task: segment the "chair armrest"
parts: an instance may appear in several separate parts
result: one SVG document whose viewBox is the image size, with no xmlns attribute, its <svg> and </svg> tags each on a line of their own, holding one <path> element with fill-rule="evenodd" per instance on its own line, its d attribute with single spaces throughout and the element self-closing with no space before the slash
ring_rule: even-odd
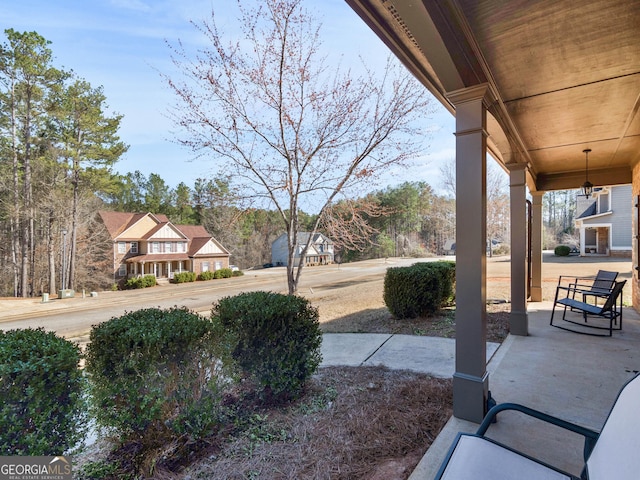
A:
<svg viewBox="0 0 640 480">
<path fill-rule="evenodd" d="M 585 463 L 599 436 L 599 432 L 577 425 L 567 421 L 519 404 L 511 403 L 502 403 L 490 409 L 477 431 L 476 434 L 480 436 L 484 436 L 490 426 L 494 421 L 497 414 L 503 411 L 512 410 L 518 411 L 532 417 L 573 432 L 584 437 L 585 441 L 583 454 Z"/>
<path fill-rule="evenodd" d="M 585 294 L 589 295 L 593 294 L 592 290 L 590 285 L 576 284 L 571 284 L 568 286 L 557 285 L 556 290 L 556 298 L 558 298 L 558 294 L 561 290 L 566 292 L 567 297 L 571 295 L 580 294 Z M 608 296 L 604 294 L 599 294 L 599 296 Z"/>
<path fill-rule="evenodd" d="M 592 275 L 590 276 L 585 276 L 565 275 L 560 275 L 558 281 L 558 285 L 562 284 L 562 280 L 567 281 L 571 284 L 576 283 L 580 280 L 595 280 L 596 277 Z"/>
</svg>

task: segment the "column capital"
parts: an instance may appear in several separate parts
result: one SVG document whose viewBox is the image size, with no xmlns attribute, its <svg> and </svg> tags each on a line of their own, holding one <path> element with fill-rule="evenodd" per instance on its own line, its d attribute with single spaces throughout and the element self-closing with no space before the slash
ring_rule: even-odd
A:
<svg viewBox="0 0 640 480">
<path fill-rule="evenodd" d="M 465 103 L 480 100 L 484 102 L 487 107 L 493 103 L 495 99 L 488 83 L 485 83 L 453 91 L 446 94 L 447 99 L 455 106 Z"/>
<path fill-rule="evenodd" d="M 539 191 L 531 191 L 529 192 L 533 199 L 534 199 L 534 204 L 536 199 L 537 200 L 540 202 L 542 201 L 542 198 L 546 192 L 544 191 Z"/>
<path fill-rule="evenodd" d="M 525 163 L 506 163 L 505 166 L 510 172 L 516 172 L 528 169 L 528 165 Z"/>
</svg>

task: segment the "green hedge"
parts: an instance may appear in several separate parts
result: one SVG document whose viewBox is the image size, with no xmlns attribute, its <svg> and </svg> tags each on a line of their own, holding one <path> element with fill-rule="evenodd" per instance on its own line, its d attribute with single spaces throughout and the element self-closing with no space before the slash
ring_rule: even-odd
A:
<svg viewBox="0 0 640 480">
<path fill-rule="evenodd" d="M 569 255 L 571 250 L 569 246 L 563 245 L 557 245 L 554 250 L 554 254 L 557 256 L 567 256 Z"/>
<path fill-rule="evenodd" d="M 383 298 L 388 310 L 397 318 L 414 318 L 432 315 L 444 306 L 453 301 L 455 290 L 455 263 L 446 261 L 417 263 L 409 267 L 396 267 L 388 269 L 385 276 Z"/>
<path fill-rule="evenodd" d="M 156 285 L 156 277 L 153 275 L 144 275 L 146 276 L 129 278 L 125 283 L 125 289 L 138 289 L 151 287 Z"/>
<path fill-rule="evenodd" d="M 204 271 L 198 276 L 198 280 L 205 281 L 212 280 L 214 277 L 214 271 Z"/>
<path fill-rule="evenodd" d="M 124 439 L 139 438 L 151 443 L 185 434 L 198 439 L 220 426 L 220 398 L 223 387 L 230 377 L 221 373 L 223 352 L 214 334 L 212 322 L 184 308 L 175 307 L 165 310 L 154 308 L 131 312 L 98 325 L 92 329 L 86 355 L 86 369 L 91 375 L 92 410 L 99 425 L 114 430 Z"/>
<path fill-rule="evenodd" d="M 214 274 L 216 279 L 227 278 L 231 278 L 233 275 L 233 271 L 229 268 L 223 268 L 215 271 Z"/>
<path fill-rule="evenodd" d="M 176 283 L 180 283 L 195 282 L 197 278 L 197 274 L 193 272 L 182 272 L 178 273 L 174 274 L 173 282 Z"/>
<path fill-rule="evenodd" d="M 0 332 L 0 391 L 3 399 L 0 405 L 0 455 L 60 455 L 73 449 L 83 440 L 86 426 L 85 381 L 78 367 L 81 355 L 78 346 L 41 328 Z"/>
<path fill-rule="evenodd" d="M 222 330 L 230 334 L 229 341 L 232 356 L 247 376 L 258 384 L 259 393 L 264 400 L 278 402 L 285 401 L 298 397 L 310 377 L 317 369 L 321 360 L 320 348 L 322 336 L 319 326 L 319 317 L 317 309 L 311 305 L 309 301 L 301 297 L 284 295 L 270 292 L 257 291 L 243 293 L 236 296 L 223 298 L 213 307 L 212 318 Z"/>
</svg>

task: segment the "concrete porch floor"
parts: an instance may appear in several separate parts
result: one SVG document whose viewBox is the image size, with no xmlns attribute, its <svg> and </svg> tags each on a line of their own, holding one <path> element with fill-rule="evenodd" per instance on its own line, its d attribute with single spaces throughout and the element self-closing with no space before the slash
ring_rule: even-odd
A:
<svg viewBox="0 0 640 480">
<path fill-rule="evenodd" d="M 498 403 L 519 403 L 583 426 L 599 431 L 621 387 L 640 370 L 640 316 L 631 308 L 624 308 L 622 332 L 614 332 L 613 337 L 593 337 L 565 331 L 548 325 L 553 302 L 529 303 L 529 337 L 509 336 L 491 359 L 487 367 L 489 374 L 489 389 Z M 514 412 L 502 412 L 498 418 L 498 422 L 490 427 L 488 436 L 579 477 L 582 465 L 583 438 Z M 458 432 L 474 432 L 479 425 L 452 417 L 412 474 L 408 480 L 432 480 Z"/>
</svg>

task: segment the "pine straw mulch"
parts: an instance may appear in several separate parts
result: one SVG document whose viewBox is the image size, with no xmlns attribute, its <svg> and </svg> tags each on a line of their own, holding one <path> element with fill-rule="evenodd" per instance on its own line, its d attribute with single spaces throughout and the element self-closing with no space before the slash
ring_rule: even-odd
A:
<svg viewBox="0 0 640 480">
<path fill-rule="evenodd" d="M 411 319 L 395 319 L 385 306 L 384 308 L 373 308 L 336 318 L 321 324 L 322 333 L 385 333 L 455 338 L 455 308 L 445 308 L 432 317 L 423 317 Z M 509 316 L 512 304 L 504 302 L 502 303 L 488 303 L 487 308 L 487 341 L 501 343 L 509 333 Z"/>
<path fill-rule="evenodd" d="M 346 479 L 398 480 L 407 478 L 451 415 L 452 392 L 450 379 L 436 379 L 424 374 L 390 370 L 383 367 L 325 367 L 314 376 L 307 393 L 303 399 L 283 410 L 255 412 L 257 420 L 254 427 L 240 433 L 217 453 L 187 469 L 181 478 L 190 479 L 232 480 L 237 479 L 321 479 L 333 480 Z"/>
</svg>

